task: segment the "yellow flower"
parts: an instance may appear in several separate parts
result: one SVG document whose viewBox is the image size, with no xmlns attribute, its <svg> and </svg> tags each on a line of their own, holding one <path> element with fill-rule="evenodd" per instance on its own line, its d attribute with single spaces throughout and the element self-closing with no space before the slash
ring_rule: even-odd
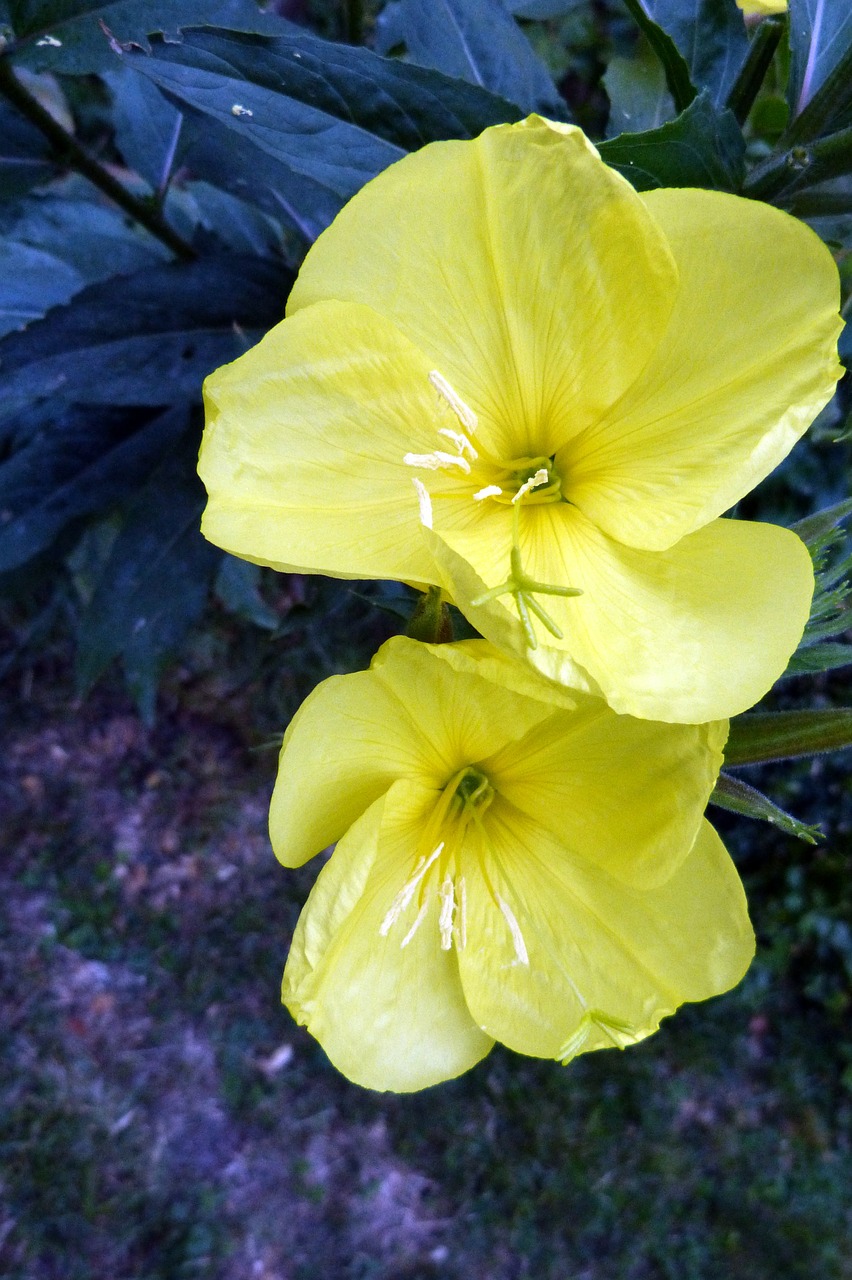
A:
<svg viewBox="0 0 852 1280">
<path fill-rule="evenodd" d="M 556 689 L 482 640 L 430 647 L 402 637 L 387 642 L 367 672 L 328 679 L 307 698 L 285 736 L 270 814 L 272 845 L 283 864 L 295 868 L 336 839 L 340 843 L 322 870 L 297 926 L 283 981 L 283 1000 L 343 1073 L 367 1088 L 408 1091 L 454 1077 L 480 1060 L 497 1040 L 522 1053 L 566 1061 L 582 1051 L 632 1044 L 653 1032 L 679 1004 L 720 993 L 739 981 L 753 955 L 753 939 L 740 880 L 717 835 L 701 816 L 719 768 L 727 724 L 667 725 L 616 716 L 602 700 Z"/>
<path fill-rule="evenodd" d="M 746 16 L 778 14 L 787 12 L 788 5 L 786 0 L 737 0 L 738 6 Z"/>
<path fill-rule="evenodd" d="M 604 162 L 578 129 L 532 117 L 520 125 L 491 128 L 474 141 L 431 144 L 389 168 L 355 196 L 309 252 L 291 296 L 286 319 L 256 347 L 206 381 L 208 423 L 198 466 L 210 496 L 202 527 L 207 537 L 233 553 L 277 567 L 349 577 L 393 578 L 443 587 L 483 635 L 559 682 L 602 693 L 616 711 L 657 720 L 699 722 L 739 712 L 754 703 L 783 671 L 807 620 L 814 580 L 804 545 L 787 529 L 718 518 L 781 461 L 831 395 L 837 378 L 838 274 L 828 250 L 806 226 L 770 206 L 714 191 L 663 189 L 640 195 Z"/>
</svg>

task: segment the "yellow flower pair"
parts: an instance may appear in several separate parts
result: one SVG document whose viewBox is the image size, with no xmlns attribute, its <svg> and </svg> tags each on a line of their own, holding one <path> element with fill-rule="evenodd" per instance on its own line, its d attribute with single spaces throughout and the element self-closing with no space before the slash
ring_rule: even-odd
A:
<svg viewBox="0 0 852 1280">
<path fill-rule="evenodd" d="M 698 189 L 637 193 L 604 163 L 579 130 L 537 118 L 488 130 L 477 141 L 432 144 L 391 167 L 356 195 L 309 253 L 288 304 L 288 318 L 246 355 L 207 380 L 208 424 L 198 465 L 210 497 L 202 529 L 228 551 L 278 568 L 440 586 L 487 640 L 432 648 L 392 641 L 369 672 L 328 682 L 315 691 L 288 731 L 270 820 L 274 848 L 289 866 L 340 839 L 301 920 L 285 975 L 284 998 L 351 1078 L 373 1087 L 414 1088 L 464 1071 L 497 1039 L 525 1053 L 556 1057 L 642 1038 L 681 1002 L 722 991 L 741 977 L 753 945 L 741 891 L 725 852 L 701 816 L 721 761 L 722 720 L 754 703 L 783 671 L 807 620 L 814 579 L 808 552 L 789 530 L 720 517 L 783 458 L 831 395 L 837 378 L 838 276 L 825 246 L 796 220 L 758 203 Z"/>
</svg>

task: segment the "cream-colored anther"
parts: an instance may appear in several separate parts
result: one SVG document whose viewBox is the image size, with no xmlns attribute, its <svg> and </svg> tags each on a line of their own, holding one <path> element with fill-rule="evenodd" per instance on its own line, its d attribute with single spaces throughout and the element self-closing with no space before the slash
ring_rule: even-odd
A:
<svg viewBox="0 0 852 1280">
<path fill-rule="evenodd" d="M 473 496 L 475 501 L 481 501 L 489 497 L 497 497 L 502 495 L 503 491 L 499 485 L 489 485 L 476 492 Z"/>
<path fill-rule="evenodd" d="M 432 470 L 449 469 L 457 467 L 466 474 L 470 474 L 470 465 L 464 456 L 450 454 L 444 451 L 437 450 L 429 454 L 417 454 L 409 453 L 404 456 L 403 460 L 406 465 Z"/>
<path fill-rule="evenodd" d="M 428 491 L 422 481 L 413 476 L 413 484 L 417 493 L 419 506 L 419 510 L 421 523 L 425 528 L 432 529 L 433 525 L 433 513 L 431 499 Z"/>
<path fill-rule="evenodd" d="M 529 958 L 523 935 L 517 920 L 508 904 L 503 898 L 497 895 L 497 902 L 509 928 L 516 956 L 517 962 L 529 967 Z"/>
<path fill-rule="evenodd" d="M 427 858 L 421 858 L 417 865 L 413 874 L 396 896 L 389 910 L 380 925 L 379 932 L 381 936 L 386 936 L 396 921 L 411 901 L 418 886 L 429 869 L 443 851 L 445 844 L 442 840 Z"/>
<path fill-rule="evenodd" d="M 449 383 L 437 370 L 432 370 L 428 376 L 429 382 L 448 404 L 460 422 L 468 431 L 475 432 L 479 423 L 475 413 L 461 398 Z"/>
</svg>

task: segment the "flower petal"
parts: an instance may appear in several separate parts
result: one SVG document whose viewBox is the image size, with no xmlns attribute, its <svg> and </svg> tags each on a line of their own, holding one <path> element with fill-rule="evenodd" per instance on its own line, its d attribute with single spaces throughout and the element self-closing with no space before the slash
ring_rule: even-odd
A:
<svg viewBox="0 0 852 1280">
<path fill-rule="evenodd" d="M 552 714 L 554 700 L 546 697 L 548 684 L 532 671 L 513 673 L 514 661 L 496 654 L 486 642 L 474 642 L 464 655 L 447 653 L 456 646 L 429 646 L 401 636 L 389 640 L 374 658 L 370 671 L 330 677 L 313 690 L 294 717 L 284 737 L 269 819 L 271 841 L 277 857 L 285 866 L 298 866 L 340 837 L 355 820 L 398 779 L 407 778 L 433 790 L 433 799 L 457 771 L 521 736 Z"/>
<path fill-rule="evenodd" d="M 807 621 L 813 588 L 813 568 L 806 548 L 791 531 L 769 524 L 719 519 L 663 552 L 639 551 L 610 540 L 574 507 L 565 503 L 531 508 L 521 532 L 525 568 L 536 580 L 577 586 L 585 594 L 567 600 L 539 597 L 565 634 L 559 641 L 538 625 L 538 649 L 530 650 L 507 596 L 478 607 L 469 602 L 503 575 L 480 576 L 476 558 L 479 539 L 460 530 L 432 534 L 430 543 L 459 606 L 477 629 L 495 644 L 525 657 L 548 678 L 571 684 L 578 664 L 598 685 L 616 713 L 669 722 L 699 723 L 733 716 L 753 705 L 783 672 Z"/>
<path fill-rule="evenodd" d="M 474 1024 L 463 997 L 455 952 L 440 949 L 436 907 L 403 947 L 418 907 L 412 902 L 391 932 L 382 933 L 383 923 L 402 883 L 424 820 L 428 798 L 407 784 L 396 784 L 386 796 L 374 804 L 344 837 L 318 879 L 299 920 L 283 979 L 282 998 L 294 1017 L 319 1040 L 333 1064 L 358 1085 L 377 1090 L 412 1091 L 457 1076 L 485 1056 L 494 1042 Z"/>
<path fill-rule="evenodd" d="M 274 328 L 260 344 L 206 380 L 207 423 L 198 468 L 210 496 L 201 527 L 207 538 L 235 554 L 279 568 L 351 578 L 371 577 L 435 583 L 434 566 L 423 544 L 412 468 L 402 462 L 406 452 L 433 451 L 439 428 L 455 420 L 427 380 L 432 365 L 391 323 L 363 306 L 330 302 L 307 309 Z"/>
<path fill-rule="evenodd" d="M 677 300 L 665 335 L 638 381 L 593 425 L 571 441 L 557 459 L 566 496 L 610 536 L 633 546 L 662 549 L 722 514 L 778 465 L 831 397 L 842 369 L 837 358 L 839 275 L 829 250 L 809 228 L 794 218 L 763 203 L 717 192 L 665 189 L 642 196 L 667 238 L 680 272 Z"/>
<path fill-rule="evenodd" d="M 425 147 L 389 167 L 354 197 L 309 251 L 288 303 L 288 316 L 326 297 L 365 302 L 393 321 L 427 356 L 478 416 L 487 448 L 506 460 L 527 455 L 547 455 L 609 407 L 638 376 L 665 328 L 675 292 L 676 272 L 664 237 L 631 186 L 604 163 L 579 130 L 532 116 L 520 125 L 489 128 L 477 140 L 439 142 Z"/>
<path fill-rule="evenodd" d="M 715 831 L 705 822 L 689 855 L 665 884 L 641 893 L 578 861 L 546 832 L 531 826 L 527 818 L 496 804 L 486 817 L 497 863 L 488 865 L 488 882 L 475 858 L 467 868 L 467 946 L 458 953 L 464 996 L 474 1018 L 493 1038 L 522 1053 L 565 1060 L 582 1051 L 634 1043 L 652 1033 L 682 1002 L 705 999 L 730 988 L 741 979 L 755 951 L 743 890 L 735 869 Z"/>
<path fill-rule="evenodd" d="M 582 710 L 555 713 L 545 725 L 537 726 L 516 742 L 506 745 L 482 763 L 483 770 L 513 807 L 584 860 L 633 888 L 645 889 L 668 880 L 691 849 L 722 763 L 728 725 L 724 720 L 704 725 L 664 724 L 617 715 L 599 699 L 588 700 Z"/>
</svg>

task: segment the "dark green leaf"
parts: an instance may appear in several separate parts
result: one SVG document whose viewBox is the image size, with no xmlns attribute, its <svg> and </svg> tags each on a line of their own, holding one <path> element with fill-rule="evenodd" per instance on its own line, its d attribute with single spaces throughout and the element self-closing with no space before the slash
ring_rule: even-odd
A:
<svg viewBox="0 0 852 1280">
<path fill-rule="evenodd" d="M 610 113 L 607 129 L 607 138 L 613 138 L 625 132 L 636 133 L 655 129 L 673 118 L 675 113 L 674 104 L 666 83 L 663 67 L 646 40 L 642 39 L 633 57 L 614 56 L 610 61 L 603 78 L 603 83 L 610 101 Z"/>
<path fill-rule="evenodd" d="M 0 336 L 21 328 L 44 315 L 51 307 L 67 301 L 84 286 L 84 281 L 79 272 L 53 255 L 13 240 L 0 240 Z"/>
<path fill-rule="evenodd" d="M 104 76 L 113 96 L 113 116 L 116 145 L 126 164 L 144 178 L 154 192 L 164 190 L 175 167 L 180 161 L 186 144 L 182 134 L 182 114 L 163 95 L 151 81 L 134 73 L 130 68 L 120 66 Z"/>
<path fill-rule="evenodd" d="M 794 119 L 790 132 L 791 141 L 806 141 L 826 132 L 841 129 L 852 123 L 852 7 L 847 0 L 790 0 L 790 44 L 791 60 L 788 87 L 788 98 Z"/>
<path fill-rule="evenodd" d="M 175 101 L 218 121 L 236 135 L 242 147 L 257 148 L 302 176 L 346 198 L 388 164 L 410 150 L 437 139 L 475 136 L 490 124 L 518 119 L 520 112 L 509 102 L 440 74 L 379 57 L 368 50 L 333 44 L 305 34 L 261 38 L 223 31 L 187 30 L 180 45 L 154 41 L 154 57 L 130 53 L 126 62 L 160 86 Z"/>
<path fill-rule="evenodd" d="M 763 713 L 752 713 L 736 717 L 731 723 L 730 735 L 725 750 L 725 762 L 730 766 L 758 763 L 815 755 L 844 748 L 852 744 L 852 711 L 844 708 Z"/>
<path fill-rule="evenodd" d="M 852 664 L 852 644 L 830 643 L 816 643 L 800 649 L 792 657 L 784 674 L 784 678 L 810 674 L 816 674 L 839 669 Z"/>
<path fill-rule="evenodd" d="M 261 570 L 259 566 L 226 554 L 222 560 L 217 573 L 214 587 L 215 595 L 228 612 L 267 631 L 277 630 L 281 619 L 264 600 L 260 592 Z"/>
<path fill-rule="evenodd" d="M 147 48 L 147 36 L 156 31 L 175 37 L 182 26 L 205 22 L 251 31 L 276 31 L 286 24 L 273 16 L 261 13 L 255 0 L 16 0 L 12 7 L 12 25 L 18 39 L 13 48 L 14 59 L 33 70 L 87 75 L 114 67 L 115 59 L 101 22 L 118 42 L 135 42 Z"/>
<path fill-rule="evenodd" d="M 805 824 L 775 804 L 760 791 L 741 780 L 722 773 L 710 798 L 710 803 L 740 815 L 768 822 L 785 832 L 811 844 L 816 844 L 824 835 L 819 827 Z"/>
<path fill-rule="evenodd" d="M 565 119 L 567 107 L 558 94 L 548 71 L 500 0 L 390 0 L 377 23 L 377 48 L 384 53 L 403 44 L 414 62 L 489 90 L 515 103 L 524 111 L 540 110 L 556 118 Z"/>
<path fill-rule="evenodd" d="M 191 625 L 200 617 L 221 553 L 204 540 L 198 529 L 205 496 L 194 469 L 198 441 L 191 441 L 168 457 L 150 478 L 129 511 L 82 620 L 78 641 L 77 678 L 80 691 L 88 690 L 115 657 L 121 655 L 128 684 L 147 722 L 153 719 L 157 682 L 163 666 L 179 645 Z"/>
<path fill-rule="evenodd" d="M 164 412 L 155 419 L 104 407 L 74 407 L 58 415 L 52 410 L 44 415 L 45 420 L 22 448 L 0 465 L 0 573 L 18 567 L 48 547 L 69 521 L 104 510 L 125 498 L 145 478 L 187 428 L 186 408 Z"/>
<path fill-rule="evenodd" d="M 161 243 L 116 209 L 91 199 L 91 188 L 83 179 L 64 183 L 61 192 L 32 196 L 20 204 L 17 217 L 9 228 L 10 237 L 59 258 L 80 274 L 82 283 L 91 284 L 116 276 L 128 274 L 169 260 L 169 252 Z"/>
<path fill-rule="evenodd" d="M 534 20 L 543 20 L 561 16 L 585 4 L 588 0 L 506 0 L 506 8 L 517 17 Z"/>
<path fill-rule="evenodd" d="M 623 173 L 639 191 L 662 187 L 699 187 L 736 192 L 740 188 L 744 173 L 744 139 L 731 112 L 718 112 L 703 94 L 676 119 L 654 130 L 633 134 L 626 133 L 601 144 L 599 150 L 606 162 Z"/>
<path fill-rule="evenodd" d="M 691 82 L 697 89 L 706 91 L 715 105 L 722 107 L 748 54 L 749 43 L 742 14 L 734 0 L 638 0 L 649 18 L 665 31 L 674 43 L 685 61 Z M 628 6 L 633 13 L 633 4 L 628 0 Z"/>
<path fill-rule="evenodd" d="M 88 404 L 161 406 L 197 396 L 204 376 L 221 364 L 235 358 L 281 317 L 292 277 L 279 266 L 260 259 L 235 255 L 209 258 L 188 264 L 168 264 L 85 288 L 66 308 L 57 309 L 22 333 L 9 335 L 0 342 L 0 373 L 5 381 L 0 421 L 9 418 L 30 403 L 48 395 Z"/>
<path fill-rule="evenodd" d="M 648 0 L 624 0 L 625 5 L 647 39 L 663 68 L 668 86 L 677 111 L 682 113 L 696 97 L 696 88 L 691 79 L 689 67 L 671 36 L 651 16 L 647 6 Z"/>
<path fill-rule="evenodd" d="M 844 521 L 852 514 L 852 499 L 846 499 L 795 523 L 791 527 L 794 533 L 811 548 L 816 547 Z"/>
<path fill-rule="evenodd" d="M 45 184 L 57 175 L 58 169 L 55 161 L 51 156 L 50 149 L 42 134 L 26 120 L 10 105 L 0 100 L 0 201 L 12 200 L 24 195 L 33 188 Z"/>
</svg>

